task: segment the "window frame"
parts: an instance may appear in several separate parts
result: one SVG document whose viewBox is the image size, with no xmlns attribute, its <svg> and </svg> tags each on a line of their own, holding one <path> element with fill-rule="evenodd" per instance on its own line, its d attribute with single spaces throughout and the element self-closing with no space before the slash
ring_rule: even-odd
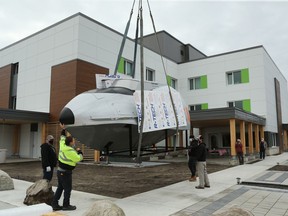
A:
<svg viewBox="0 0 288 216">
<path fill-rule="evenodd" d="M 189 111 L 195 111 L 202 110 L 202 104 L 192 104 L 194 105 L 189 105 Z M 200 106 L 200 110 L 199 108 Z M 191 109 L 192 108 L 194 109 Z"/>
<path fill-rule="evenodd" d="M 241 76 L 241 70 L 236 70 L 232 71 L 226 72 L 226 75 L 227 85 L 235 85 L 240 84 L 242 83 Z M 236 80 L 235 82 L 235 80 L 237 77 L 239 81 Z M 239 75 L 237 76 L 235 78 L 235 75 Z M 231 77 L 229 80 L 230 75 Z"/>
<path fill-rule="evenodd" d="M 124 60 L 124 74 L 130 76 L 132 76 L 133 72 L 132 69 L 133 71 L 133 62 L 129 60 L 125 59 Z M 129 70 L 128 68 L 130 68 L 130 73 L 132 74 L 128 74 Z M 128 67 L 129 66 L 131 67 Z"/>
<path fill-rule="evenodd" d="M 196 90 L 201 89 L 201 77 L 199 76 L 200 77 L 195 77 L 187 79 L 189 80 L 189 90 Z M 197 79 L 197 83 L 196 81 Z M 191 87 L 192 85 L 192 89 Z"/>
<path fill-rule="evenodd" d="M 243 100 L 239 100 L 235 101 L 228 101 L 227 103 L 229 108 L 233 107 L 237 107 L 238 108 L 244 110 L 243 107 Z M 241 107 L 235 105 L 237 104 L 235 103 L 241 103 Z M 231 102 L 233 106 L 229 106 L 231 105 Z"/>
<path fill-rule="evenodd" d="M 145 75 L 145 79 L 146 81 L 155 82 L 155 70 L 154 70 L 150 68 L 146 67 Z M 151 79 L 153 80 L 147 79 L 151 77 L 149 75 L 153 75 L 151 76 L 153 78 Z M 150 73 L 151 71 L 151 74 L 148 74 L 148 71 Z"/>
</svg>

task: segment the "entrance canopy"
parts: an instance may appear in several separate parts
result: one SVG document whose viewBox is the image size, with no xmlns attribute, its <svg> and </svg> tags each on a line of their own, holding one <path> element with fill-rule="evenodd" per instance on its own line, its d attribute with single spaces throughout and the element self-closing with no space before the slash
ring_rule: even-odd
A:
<svg viewBox="0 0 288 216">
<path fill-rule="evenodd" d="M 28 111 L 18 110 L 4 109 L 0 108 L 0 121 L 3 122 L 10 124 L 19 124 L 23 123 L 40 122 L 48 122 L 49 120 L 49 113 L 39 112 Z"/>
<path fill-rule="evenodd" d="M 266 120 L 266 119 L 262 117 L 235 107 L 228 107 L 226 108 L 217 108 L 213 109 L 201 110 L 190 111 L 191 127 L 197 128 L 201 128 L 217 126 L 229 126 L 230 119 L 234 119 L 237 121 L 243 121 L 248 122 L 259 125 L 265 126 Z"/>
</svg>

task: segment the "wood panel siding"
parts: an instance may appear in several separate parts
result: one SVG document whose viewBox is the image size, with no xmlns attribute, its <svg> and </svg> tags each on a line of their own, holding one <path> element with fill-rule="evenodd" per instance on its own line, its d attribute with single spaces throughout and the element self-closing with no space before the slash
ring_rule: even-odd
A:
<svg viewBox="0 0 288 216">
<path fill-rule="evenodd" d="M 78 60 L 77 63 L 77 72 L 76 93 L 77 95 L 83 92 L 88 90 L 95 89 L 96 87 L 96 81 L 95 74 L 109 74 L 109 69 L 102 67 L 86 62 L 82 60 Z"/>
<path fill-rule="evenodd" d="M 0 108 L 3 108 L 8 109 L 9 107 L 10 94 L 11 76 L 12 68 L 12 64 L 5 66 L 1 68 L 0 69 Z"/>
<path fill-rule="evenodd" d="M 77 59 L 68 62 L 53 66 L 51 72 L 50 112 L 50 122 L 58 121 L 60 113 L 64 106 L 73 98 L 77 95 L 88 90 L 95 89 L 96 87 L 96 81 L 95 74 L 109 74 L 109 69 L 81 60 Z"/>
</svg>

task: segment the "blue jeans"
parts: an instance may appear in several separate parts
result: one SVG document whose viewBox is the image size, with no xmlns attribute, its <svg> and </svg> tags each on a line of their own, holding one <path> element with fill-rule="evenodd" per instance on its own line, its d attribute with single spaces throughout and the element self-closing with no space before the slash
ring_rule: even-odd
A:
<svg viewBox="0 0 288 216">
<path fill-rule="evenodd" d="M 64 189 L 64 195 L 63 206 L 69 206 L 70 204 L 70 199 L 72 188 L 72 171 L 64 171 L 66 172 L 60 171 L 58 169 L 57 174 L 58 180 L 58 184 L 56 192 L 55 192 L 53 201 L 52 206 L 57 206 L 58 204 L 58 202 L 62 194 L 62 193 Z"/>
<path fill-rule="evenodd" d="M 196 157 L 193 157 L 189 156 L 188 166 L 191 172 L 191 177 L 195 177 L 196 173 L 196 166 L 197 162 Z"/>
</svg>

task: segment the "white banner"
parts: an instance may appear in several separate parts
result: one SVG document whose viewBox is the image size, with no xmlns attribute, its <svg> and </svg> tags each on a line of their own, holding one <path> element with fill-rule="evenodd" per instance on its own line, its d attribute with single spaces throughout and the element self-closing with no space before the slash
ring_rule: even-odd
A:
<svg viewBox="0 0 288 216">
<path fill-rule="evenodd" d="M 166 129 L 171 128 L 176 128 L 177 125 L 173 108 L 169 93 L 167 88 L 163 88 L 167 91 L 158 90 L 148 91 L 144 91 L 144 119 L 143 132 L 147 132 Z M 187 126 L 187 123 L 185 113 L 180 94 L 176 91 L 171 89 L 174 104 L 176 113 L 178 120 L 179 127 L 183 126 Z M 141 91 L 135 91 L 134 98 L 138 115 L 138 126 L 140 126 L 142 118 L 141 117 Z"/>
</svg>

